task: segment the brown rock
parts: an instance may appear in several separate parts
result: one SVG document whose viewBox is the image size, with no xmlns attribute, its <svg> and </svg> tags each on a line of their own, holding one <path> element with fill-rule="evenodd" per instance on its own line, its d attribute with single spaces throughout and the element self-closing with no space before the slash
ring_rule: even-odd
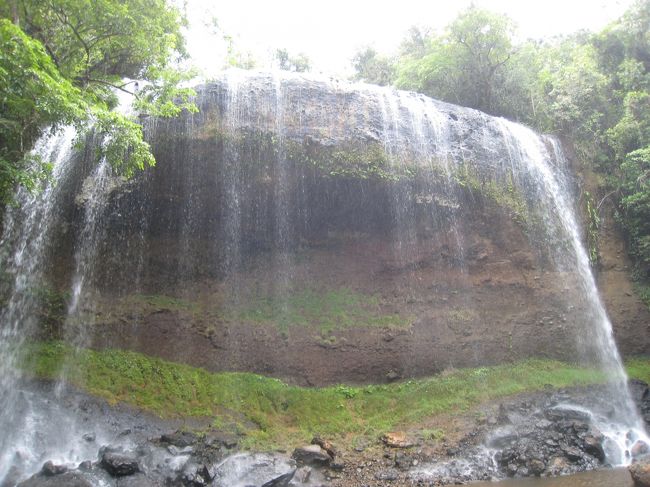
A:
<svg viewBox="0 0 650 487">
<path fill-rule="evenodd" d="M 631 454 L 633 458 L 637 458 L 638 457 L 646 454 L 649 452 L 649 448 L 648 444 L 643 441 L 639 440 L 633 444 L 633 445 L 630 451 Z"/>
<path fill-rule="evenodd" d="M 337 455 L 337 451 L 335 447 L 332 443 L 317 436 L 312 439 L 311 444 L 320 446 L 324 450 L 334 459 Z"/>
<path fill-rule="evenodd" d="M 650 463 L 638 463 L 630 466 L 629 471 L 631 475 L 634 482 L 634 487 L 650 487 Z"/>
<path fill-rule="evenodd" d="M 387 433 L 382 436 L 382 440 L 386 446 L 393 448 L 408 448 L 414 446 L 413 441 L 408 438 L 405 432 L 391 432 Z"/>
<path fill-rule="evenodd" d="M 291 456 L 300 464 L 303 465 L 324 466 L 329 465 L 332 460 L 332 458 L 327 452 L 318 445 L 309 445 L 297 448 L 296 448 Z"/>
</svg>

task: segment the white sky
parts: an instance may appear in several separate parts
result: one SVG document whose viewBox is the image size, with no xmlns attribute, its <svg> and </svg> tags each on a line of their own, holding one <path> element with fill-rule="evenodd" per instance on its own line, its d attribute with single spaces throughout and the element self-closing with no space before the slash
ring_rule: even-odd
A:
<svg viewBox="0 0 650 487">
<path fill-rule="evenodd" d="M 548 0 L 538 1 L 516 0 L 400 0 L 388 2 L 381 0 L 331 0 L 315 2 L 307 0 L 239 0 L 224 1 L 204 0 L 187 0 L 190 29 L 188 36 L 188 48 L 197 65 L 208 75 L 215 73 L 224 66 L 225 48 L 205 25 L 213 17 L 217 19 L 220 30 L 234 38 L 235 47 L 242 51 L 250 51 L 264 68 L 276 48 L 287 48 L 291 54 L 305 53 L 312 61 L 312 70 L 345 77 L 351 73 L 350 60 L 360 48 L 369 45 L 384 53 L 394 51 L 411 25 L 425 26 L 440 30 L 472 3 L 480 7 L 507 14 L 516 22 L 520 38 L 538 38 L 574 32 L 580 29 L 598 30 L 620 16 L 634 0 Z"/>
</svg>

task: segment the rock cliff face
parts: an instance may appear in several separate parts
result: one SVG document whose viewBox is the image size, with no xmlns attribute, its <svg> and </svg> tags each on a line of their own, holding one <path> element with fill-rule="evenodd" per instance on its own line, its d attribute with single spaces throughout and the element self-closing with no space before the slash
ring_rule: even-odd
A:
<svg viewBox="0 0 650 487">
<path fill-rule="evenodd" d="M 216 370 L 247 370 L 280 377 L 302 384 L 382 381 L 435 372 L 448 367 L 475 366 L 541 355 L 569 359 L 596 354 L 589 340 L 593 318 L 562 214 L 578 208 L 579 185 L 557 142 L 509 122 L 414 94 L 295 76 L 233 75 L 198 89 L 199 113 L 170 120 L 145 120 L 146 133 L 159 163 L 129 183 L 99 175 L 80 153 L 72 176 L 62 183 L 68 195 L 52 253 L 50 277 L 56 289 L 65 290 L 83 273 L 76 311 L 68 318 L 66 336 L 84 335 L 87 344 L 98 347 L 123 347 Z M 601 283 L 622 353 L 650 352 L 649 314 L 632 292 L 618 236 L 608 230 Z M 574 208 L 560 206 L 555 192 L 562 192 Z"/>
</svg>

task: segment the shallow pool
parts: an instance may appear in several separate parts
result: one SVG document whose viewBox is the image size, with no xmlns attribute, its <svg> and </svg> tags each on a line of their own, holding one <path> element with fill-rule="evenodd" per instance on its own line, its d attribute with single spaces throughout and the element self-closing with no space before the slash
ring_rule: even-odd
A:
<svg viewBox="0 0 650 487">
<path fill-rule="evenodd" d="M 627 469 L 617 469 L 597 470 L 563 477 L 541 478 L 511 479 L 498 482 L 481 482 L 469 484 L 473 487 L 633 487 L 633 482 Z"/>
</svg>

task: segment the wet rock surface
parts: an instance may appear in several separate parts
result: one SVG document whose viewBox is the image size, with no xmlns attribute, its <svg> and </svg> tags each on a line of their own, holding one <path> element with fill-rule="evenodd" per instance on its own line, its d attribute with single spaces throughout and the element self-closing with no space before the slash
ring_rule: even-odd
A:
<svg viewBox="0 0 650 487">
<path fill-rule="evenodd" d="M 477 366 L 537 355 L 574 359 L 576 336 L 585 336 L 585 313 L 572 278 L 552 269 L 547 240 L 521 222 L 539 220 L 512 213 L 527 206 L 525 201 L 512 201 L 509 186 L 508 161 L 516 151 L 507 152 L 501 122 L 478 112 L 426 99 L 422 96 L 300 76 L 277 77 L 250 73 L 199 88 L 200 113 L 152 122 L 147 134 L 157 160 L 156 168 L 138 176 L 124 188 L 110 184 L 104 231 L 115 237 L 102 246 L 94 274 L 99 282 L 85 284 L 107 300 L 93 302 L 93 348 L 124 348 L 217 371 L 230 370 L 258 372 L 302 385 L 388 382 L 438 372 L 450 364 L 456 367 Z M 317 326 L 262 326 L 245 311 L 276 295 L 278 256 L 291 267 L 291 287 L 325 296 L 328 292 L 353 289 L 365 298 L 377 299 L 377 319 L 399 322 L 404 330 L 390 330 L 354 320 L 355 326 L 338 328 L 324 339 Z M 620 252 L 611 247 L 603 274 L 615 299 L 604 293 L 623 353 L 650 351 L 649 313 L 634 292 Z M 389 167 L 386 147 L 415 164 L 424 157 L 427 167 L 448 156 L 449 167 L 477 166 L 476 184 L 459 184 L 454 177 L 419 170 L 407 178 L 374 177 Z M 61 257 L 50 272 L 56 288 L 67 289 L 71 276 L 74 235 L 86 196 L 66 204 L 60 243 L 53 253 Z M 522 194 L 533 208 L 539 206 L 541 195 Z M 132 298 L 134 293 L 157 298 L 153 303 Z M 279 299 L 291 302 L 296 296 L 289 291 Z M 84 180 L 91 163 L 77 170 Z"/>
<path fill-rule="evenodd" d="M 631 465 L 629 468 L 630 473 L 633 479 L 635 487 L 650 487 L 650 462 L 644 462 Z"/>
<path fill-rule="evenodd" d="M 628 434 L 624 453 L 607 438 L 606 424 L 607 414 L 613 405 L 602 397 L 598 386 L 564 391 L 549 390 L 520 396 L 483 406 L 470 414 L 453 419 L 455 430 L 448 424 L 439 424 L 449 432 L 446 437 L 432 438 L 417 430 L 388 432 L 362 445 L 341 445 L 326 438 L 314 437 L 311 445 L 298 446 L 293 453 L 259 453 L 238 451 L 236 436 L 202 426 L 197 434 L 189 427 L 147 416 L 136 410 L 109 406 L 97 399 L 71 392 L 64 398 L 79 416 L 85 432 L 92 431 L 96 439 L 89 443 L 80 432 L 77 440 L 84 446 L 92 445 L 95 452 L 80 462 L 46 461 L 37 473 L 17 484 L 21 487 L 97 486 L 116 487 L 173 486 L 257 487 L 348 487 L 410 485 L 434 486 L 511 477 L 551 476 L 564 475 L 606 466 L 614 455 L 636 455 L 640 461 L 647 458 L 646 444 Z M 645 384 L 636 381 L 632 386 L 641 411 L 648 398 Z M 647 464 L 640 463 L 629 471 L 642 483 L 648 471 Z M 21 475 L 16 473 L 16 483 L 7 478 L 3 487 L 15 486 Z M 390 444 L 387 439 L 408 440 L 408 445 Z"/>
</svg>

